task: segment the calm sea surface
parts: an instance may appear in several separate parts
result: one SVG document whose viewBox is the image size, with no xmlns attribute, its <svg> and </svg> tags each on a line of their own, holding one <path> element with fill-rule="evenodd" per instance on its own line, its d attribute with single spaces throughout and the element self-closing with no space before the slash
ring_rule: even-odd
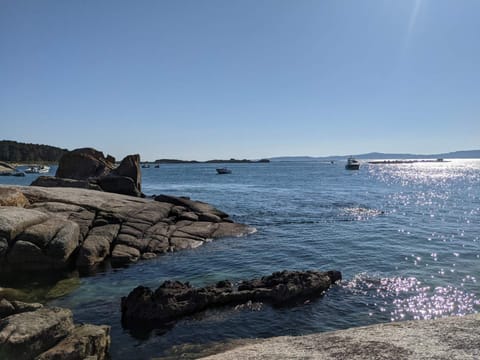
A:
<svg viewBox="0 0 480 360">
<path fill-rule="evenodd" d="M 346 171 L 343 163 L 331 164 L 315 162 L 274 162 L 267 164 L 233 164 L 228 166 L 234 171 L 229 175 L 216 175 L 214 164 L 194 164 L 162 165 L 158 168 L 143 169 L 143 190 L 147 195 L 164 194 L 184 196 L 210 203 L 230 214 L 234 220 L 251 225 L 257 229 L 256 233 L 246 237 L 221 239 L 195 249 L 166 255 L 122 269 L 107 270 L 94 276 L 80 278 L 80 284 L 72 293 L 54 300 L 49 304 L 71 308 L 77 321 L 112 325 L 112 359 L 146 359 L 184 351 L 195 352 L 199 345 L 241 338 L 257 338 L 281 335 L 299 335 L 384 322 L 430 318 L 479 312 L 480 306 L 480 291 L 477 282 L 480 277 L 480 160 L 454 160 L 446 163 L 423 163 L 396 165 L 363 165 L 359 171 Z M 223 279 L 239 280 L 263 276 L 282 269 L 339 269 L 345 278 L 340 285 L 329 290 L 324 297 L 303 305 L 279 308 L 263 305 L 260 309 L 223 309 L 210 311 L 179 321 L 172 329 L 136 335 L 122 329 L 120 322 L 120 299 L 140 284 L 155 287 L 168 278 L 188 281 L 197 286 L 208 285 Z M 2 183 L 30 184 L 33 177 L 22 178 L 1 178 Z"/>
</svg>

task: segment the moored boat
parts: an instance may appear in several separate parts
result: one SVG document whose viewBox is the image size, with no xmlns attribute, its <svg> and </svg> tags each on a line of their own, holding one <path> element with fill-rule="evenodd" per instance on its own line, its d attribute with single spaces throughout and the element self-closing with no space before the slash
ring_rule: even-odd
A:
<svg viewBox="0 0 480 360">
<path fill-rule="evenodd" d="M 349 157 L 347 161 L 347 164 L 345 165 L 345 169 L 350 170 L 359 170 L 360 164 L 360 162 L 352 157 Z"/>
<path fill-rule="evenodd" d="M 49 166 L 41 165 L 34 165 L 36 166 L 31 166 L 26 169 L 25 172 L 26 173 L 30 174 L 47 173 L 50 171 L 50 167 Z"/>
<path fill-rule="evenodd" d="M 216 170 L 218 175 L 219 174 L 230 174 L 232 171 L 230 169 L 226 168 L 218 168 Z"/>
</svg>

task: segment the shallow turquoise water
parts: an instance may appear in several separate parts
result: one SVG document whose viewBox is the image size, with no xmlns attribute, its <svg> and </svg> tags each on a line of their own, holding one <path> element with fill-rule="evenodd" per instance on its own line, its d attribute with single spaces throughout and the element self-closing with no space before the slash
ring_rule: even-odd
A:
<svg viewBox="0 0 480 360">
<path fill-rule="evenodd" d="M 428 318 L 477 312 L 480 308 L 480 292 L 477 285 L 480 261 L 480 160 L 454 160 L 446 163 L 423 163 L 396 165 L 363 165 L 359 171 L 346 171 L 341 163 L 333 165 L 315 162 L 275 162 L 268 164 L 233 164 L 228 166 L 234 171 L 229 175 L 215 175 L 215 164 L 182 164 L 143 169 L 143 191 L 149 195 L 162 193 L 185 196 L 210 203 L 227 212 L 236 220 L 256 227 L 257 233 L 246 237 L 221 239 L 196 249 L 170 254 L 123 269 L 109 270 L 91 277 L 83 277 L 79 288 L 69 295 L 51 302 L 55 305 L 70 307 L 78 321 L 112 325 L 112 355 L 113 359 L 130 358 L 139 359 L 162 355 L 173 346 L 189 343 L 197 344 L 240 338 L 253 338 L 280 335 L 296 335 L 382 322 Z M 210 311 L 181 321 L 167 331 L 155 331 L 145 334 L 132 334 L 120 326 L 120 299 L 136 286 L 142 284 L 155 287 L 167 279 L 187 280 L 198 286 L 210 284 L 221 279 L 239 280 L 261 276 L 283 269 L 337 269 L 343 273 L 344 281 L 320 299 L 294 307 L 278 308 L 263 306 L 261 311 L 226 309 Z M 0 181 L 25 181 L 9 178 Z"/>
</svg>

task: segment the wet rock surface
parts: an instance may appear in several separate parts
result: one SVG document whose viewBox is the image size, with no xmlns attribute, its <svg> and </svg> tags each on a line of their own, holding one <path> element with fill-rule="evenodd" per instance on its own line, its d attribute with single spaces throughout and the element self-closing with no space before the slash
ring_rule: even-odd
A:
<svg viewBox="0 0 480 360">
<path fill-rule="evenodd" d="M 53 188 L 10 186 L 0 186 L 0 204 L 3 198 L 9 206 L 0 206 L 0 270 L 53 270 L 77 267 L 82 268 L 96 266 L 108 259 L 115 265 L 123 265 L 136 262 L 140 259 L 151 258 L 163 253 L 193 248 L 204 244 L 214 238 L 245 235 L 253 231 L 251 227 L 233 222 L 226 214 L 208 204 L 170 196 L 160 196 L 153 200 L 91 190 L 74 188 Z M 211 221 L 201 220 L 210 217 Z"/>
<path fill-rule="evenodd" d="M 101 360 L 107 356 L 110 343 L 110 328 L 106 326 L 84 325 L 74 325 L 71 310 L 54 307 L 50 308 L 44 307 L 40 304 L 31 304 L 3 299 L 0 302 L 0 359 L 28 360 L 33 359 L 51 360 L 56 359 L 84 359 L 88 357 Z"/>
<path fill-rule="evenodd" d="M 122 316 L 122 322 L 125 327 L 140 328 L 166 327 L 173 321 L 183 316 L 190 315 L 213 307 L 242 304 L 250 302 L 267 302 L 274 305 L 284 305 L 298 299 L 304 299 L 322 295 L 332 284 L 341 279 L 341 273 L 337 271 L 322 272 L 318 271 L 282 271 L 261 278 L 241 282 L 238 286 L 234 286 L 230 281 L 222 281 L 213 286 L 209 286 L 201 288 L 194 288 L 188 283 L 183 283 L 179 281 L 165 281 L 159 288 L 154 291 L 146 287 L 140 286 L 136 288 L 127 296 L 122 298 L 121 306 Z"/>
</svg>

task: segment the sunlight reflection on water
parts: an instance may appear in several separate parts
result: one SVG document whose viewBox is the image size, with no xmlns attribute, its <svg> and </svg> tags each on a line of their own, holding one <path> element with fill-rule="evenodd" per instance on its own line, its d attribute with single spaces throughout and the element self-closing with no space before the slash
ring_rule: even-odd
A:
<svg viewBox="0 0 480 360">
<path fill-rule="evenodd" d="M 363 273 L 355 276 L 352 280 L 343 282 L 341 286 L 354 294 L 363 296 L 367 298 L 371 309 L 370 316 L 373 316 L 373 311 L 390 313 L 390 321 L 396 321 L 406 319 L 431 319 L 445 316 L 456 315 L 464 315 L 475 312 L 480 303 L 474 294 L 468 292 L 451 286 L 437 287 L 433 288 L 426 286 L 420 281 L 413 277 L 405 278 L 398 277 L 388 278 L 379 278 Z"/>
</svg>

